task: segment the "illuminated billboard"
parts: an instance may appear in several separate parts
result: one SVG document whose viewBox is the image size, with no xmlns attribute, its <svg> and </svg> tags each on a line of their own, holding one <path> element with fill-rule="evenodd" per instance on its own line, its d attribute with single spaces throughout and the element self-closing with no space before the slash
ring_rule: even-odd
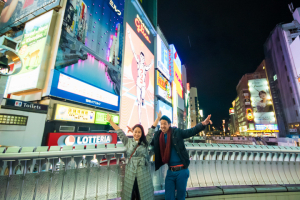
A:
<svg viewBox="0 0 300 200">
<path fill-rule="evenodd" d="M 173 112 L 173 121 L 172 126 L 178 127 L 178 115 L 177 111 L 178 97 L 176 90 L 176 86 L 173 80 L 172 85 L 172 90 L 173 96 L 172 100 Z"/>
<path fill-rule="evenodd" d="M 22 39 L 20 43 L 18 48 L 18 52 L 20 56 L 23 61 L 24 66 L 20 72 L 16 75 L 10 77 L 8 81 L 7 93 L 11 93 L 29 90 L 36 89 L 41 89 L 44 87 L 44 83 L 46 71 L 45 67 L 43 65 L 46 59 L 45 56 L 46 56 L 45 49 L 53 13 L 55 11 L 50 11 L 44 14 L 29 22 L 25 26 L 23 33 Z"/>
<path fill-rule="evenodd" d="M 256 130 L 278 130 L 278 125 L 276 124 L 264 125 L 266 124 L 256 124 L 255 126 Z"/>
<path fill-rule="evenodd" d="M 170 45 L 170 49 L 169 56 L 170 67 L 173 69 L 171 70 L 173 74 L 172 75 L 170 78 L 170 80 L 174 81 L 176 85 L 176 90 L 178 94 L 182 99 L 183 97 L 183 88 L 182 83 L 181 66 L 181 61 L 175 48 L 174 45 Z"/>
<path fill-rule="evenodd" d="M 71 107 L 63 105 L 57 104 L 56 105 L 56 110 L 54 116 L 54 120 L 64 121 L 79 122 L 90 123 L 94 123 L 95 119 L 95 111 L 87 110 L 79 108 Z"/>
<path fill-rule="evenodd" d="M 157 35 L 157 67 L 162 74 L 169 80 L 170 79 L 169 68 L 168 70 L 169 55 L 168 55 L 169 53 L 167 48 L 159 35 Z"/>
<path fill-rule="evenodd" d="M 3 33 L 10 30 L 12 26 L 13 27 L 17 26 L 30 20 L 41 14 L 50 10 L 55 7 L 59 6 L 60 4 L 60 0 L 50 0 L 52 1 L 44 0 L 4 0 L 5 4 L 1 13 L 0 20 L 0 33 Z"/>
<path fill-rule="evenodd" d="M 173 118 L 172 111 L 172 107 L 162 101 L 159 100 L 158 99 L 156 108 L 155 119 L 157 116 L 156 112 L 157 114 L 160 110 L 162 113 L 162 115 L 166 115 L 171 121 L 171 123 Z"/>
<path fill-rule="evenodd" d="M 250 97 L 252 108 L 253 106 L 254 122 L 257 124 L 272 124 L 276 123 L 274 110 L 273 109 L 273 105 L 272 100 L 270 95 L 270 91 L 266 77 L 261 79 L 248 80 L 248 84 L 251 97 L 251 99 Z"/>
<path fill-rule="evenodd" d="M 52 83 L 49 94 L 53 96 L 59 97 L 82 103 L 111 110 L 115 111 L 119 111 L 119 103 L 120 99 L 119 96 L 99 88 L 80 80 L 67 75 L 56 70 L 53 70 L 53 74 Z"/>
<path fill-rule="evenodd" d="M 150 127 L 153 122 L 154 118 L 154 55 L 147 47 L 133 29 L 126 23 L 125 49 L 124 64 L 123 79 L 120 117 L 121 121 L 120 125 L 123 130 L 127 129 L 127 125 L 131 127 L 139 123 L 146 127 Z"/>
<path fill-rule="evenodd" d="M 290 46 L 293 57 L 294 62 L 296 71 L 295 69 L 296 74 L 294 74 L 295 77 L 299 77 L 300 77 L 300 58 L 299 54 L 300 50 L 300 39 L 298 35 L 293 42 L 292 42 Z M 275 82 L 275 77 L 277 80 L 277 75 L 276 77 L 274 75 L 274 80 Z M 298 78 L 298 84 L 300 81 L 300 79 Z"/>
<path fill-rule="evenodd" d="M 109 124 L 109 123 L 106 117 L 107 117 L 107 113 L 106 112 L 102 112 L 96 111 L 96 115 L 95 124 L 101 124 L 105 125 Z M 114 114 L 110 114 L 112 118 L 112 120 L 115 124 L 119 124 L 119 115 Z"/>
<path fill-rule="evenodd" d="M 79 67 L 84 68 L 85 64 L 80 61 L 88 60 L 88 54 L 90 54 L 96 59 L 95 62 L 100 61 L 106 62 L 111 64 L 108 68 L 112 71 L 117 71 L 111 66 L 118 66 L 121 64 L 122 46 L 122 42 L 120 42 L 123 29 L 124 1 L 118 0 L 111 1 L 107 0 L 79 0 L 75 1 L 71 0 L 67 0 L 66 10 L 63 21 L 61 37 L 55 67 L 58 69 L 71 66 L 76 64 L 81 66 L 73 66 L 75 69 Z"/>
<path fill-rule="evenodd" d="M 171 103 L 172 97 L 171 89 L 171 85 L 169 81 L 157 70 L 156 69 L 157 77 L 157 86 L 156 84 L 157 89 L 156 92 L 157 90 L 157 95 L 158 95 L 165 99 L 166 100 Z"/>
</svg>

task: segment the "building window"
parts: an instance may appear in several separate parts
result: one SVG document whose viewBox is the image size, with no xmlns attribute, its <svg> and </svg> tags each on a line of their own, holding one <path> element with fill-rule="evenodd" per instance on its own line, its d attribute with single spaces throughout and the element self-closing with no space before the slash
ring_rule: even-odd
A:
<svg viewBox="0 0 300 200">
<path fill-rule="evenodd" d="M 293 97 L 293 103 L 295 106 L 295 99 Z"/>
<path fill-rule="evenodd" d="M 28 117 L 26 116 L 13 115 L 7 114 L 0 114 L 0 125 L 16 125 L 25 126 L 27 125 Z"/>
<path fill-rule="evenodd" d="M 283 62 L 285 59 L 284 58 L 284 54 L 282 57 Z"/>
<path fill-rule="evenodd" d="M 290 82 L 290 79 L 288 75 L 287 78 L 288 82 Z"/>
<path fill-rule="evenodd" d="M 282 52 L 282 47 L 280 45 L 280 49 Z"/>
<path fill-rule="evenodd" d="M 285 64 L 285 71 L 287 71 L 287 68 Z"/>
<path fill-rule="evenodd" d="M 293 93 L 291 86 L 290 88 L 290 93 Z"/>
<path fill-rule="evenodd" d="M 298 118 L 298 111 L 296 109 L 296 115 Z"/>
<path fill-rule="evenodd" d="M 276 73 L 273 77 L 274 81 L 278 80 L 277 79 L 277 75 Z"/>
</svg>

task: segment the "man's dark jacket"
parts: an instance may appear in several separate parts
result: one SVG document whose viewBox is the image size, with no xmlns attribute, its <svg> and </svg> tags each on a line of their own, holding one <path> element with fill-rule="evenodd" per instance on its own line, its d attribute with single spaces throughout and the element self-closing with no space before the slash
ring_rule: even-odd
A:
<svg viewBox="0 0 300 200">
<path fill-rule="evenodd" d="M 200 123 L 194 127 L 190 129 L 184 130 L 178 128 L 172 127 L 173 128 L 170 127 L 172 131 L 171 146 L 173 145 L 177 153 L 183 164 L 186 168 L 190 165 L 189 156 L 184 144 L 184 139 L 191 137 L 197 134 L 203 130 L 204 130 L 205 126 Z M 157 170 L 164 164 L 162 161 L 160 150 L 159 139 L 161 130 L 155 132 L 154 137 L 150 145 L 154 146 L 155 160 L 155 170 Z"/>
</svg>

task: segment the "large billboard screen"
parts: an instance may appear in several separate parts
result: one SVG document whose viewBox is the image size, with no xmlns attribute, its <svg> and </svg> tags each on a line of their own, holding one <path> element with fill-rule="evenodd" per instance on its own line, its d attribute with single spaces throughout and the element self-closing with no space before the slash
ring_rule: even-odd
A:
<svg viewBox="0 0 300 200">
<path fill-rule="evenodd" d="M 53 11 L 50 11 L 27 23 L 26 24 L 23 32 L 23 36 L 18 48 L 18 52 L 23 61 L 24 66 L 20 72 L 16 75 L 10 77 L 8 82 L 7 93 L 11 93 L 15 92 L 24 91 L 37 88 L 42 89 L 44 85 L 45 70 L 46 70 L 42 64 L 44 60 L 45 52 L 45 48 L 47 40 L 51 22 L 53 14 Z"/>
<path fill-rule="evenodd" d="M 167 101 L 171 103 L 172 98 L 172 94 L 171 90 L 172 91 L 170 82 L 157 70 L 156 69 L 157 77 L 157 86 L 156 84 L 157 89 L 156 92 L 157 90 L 157 95 L 161 96 L 163 98 Z"/>
<path fill-rule="evenodd" d="M 51 88 L 50 93 L 53 96 L 59 97 L 71 100 L 90 105 L 107 109 L 115 111 L 119 111 L 119 96 L 107 91 L 94 86 L 83 81 L 67 75 L 56 70 L 53 70 L 53 75 Z"/>
<path fill-rule="evenodd" d="M 250 100 L 251 100 L 251 104 L 253 108 L 254 118 L 254 122 L 257 124 L 275 124 L 275 113 L 274 113 L 272 100 L 270 95 L 270 91 L 266 77 L 261 79 L 248 80 L 248 84 L 251 97 Z"/>
<path fill-rule="evenodd" d="M 60 0 L 50 0 L 52 1 L 46 0 L 4 0 L 5 4 L 1 13 L 0 20 L 0 33 L 3 33 L 11 29 L 11 27 L 14 27 L 26 22 L 35 17 L 55 7 L 59 6 L 60 2 Z"/>
<path fill-rule="evenodd" d="M 170 75 L 168 67 L 169 57 L 169 53 L 167 48 L 159 35 L 157 35 L 157 67 L 162 74 L 169 80 L 170 79 Z"/>
<path fill-rule="evenodd" d="M 157 114 L 160 110 L 162 113 L 162 115 L 166 115 L 171 121 L 171 122 L 173 121 L 172 118 L 173 118 L 172 111 L 172 107 L 162 101 L 158 100 L 157 103 L 155 117 L 157 117 L 157 116 L 156 112 Z"/>
<path fill-rule="evenodd" d="M 131 27 L 126 23 L 125 51 L 124 61 L 123 82 L 122 89 L 121 112 L 121 121 L 120 125 L 123 130 L 127 129 L 127 125 L 131 127 L 139 123 L 145 127 L 151 127 L 154 119 L 154 55 L 147 47 Z"/>
<path fill-rule="evenodd" d="M 124 3 L 120 0 L 111 1 L 103 0 L 98 1 L 94 0 L 80 0 L 76 1 L 68 0 L 62 26 L 62 31 L 56 59 L 55 66 L 55 71 L 58 71 L 68 76 L 79 80 L 96 88 L 92 89 L 97 92 L 98 97 L 96 98 L 86 94 L 81 93 L 66 99 L 82 102 L 82 96 L 93 99 L 89 103 L 94 102 L 94 106 L 105 108 L 119 112 L 119 104 L 115 104 L 118 100 L 120 93 L 121 77 L 122 44 Z M 105 97 L 109 96 L 110 102 L 106 102 Z M 50 95 L 61 97 L 57 94 L 50 93 Z M 106 91 L 108 95 L 104 96 L 101 94 Z M 54 80 L 51 84 L 57 84 Z"/>
</svg>

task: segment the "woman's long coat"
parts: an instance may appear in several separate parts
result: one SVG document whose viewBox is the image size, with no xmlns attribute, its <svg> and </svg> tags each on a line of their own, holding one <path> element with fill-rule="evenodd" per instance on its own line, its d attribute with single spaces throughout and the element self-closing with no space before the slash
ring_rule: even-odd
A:
<svg viewBox="0 0 300 200">
<path fill-rule="evenodd" d="M 148 145 L 142 143 L 137 149 L 130 160 L 129 159 L 131 155 L 137 146 L 139 144 L 132 138 L 128 138 L 120 128 L 117 132 L 118 136 L 123 143 L 126 148 L 127 148 L 126 153 L 128 162 L 125 169 L 125 175 L 123 188 L 122 193 L 122 200 L 131 200 L 132 191 L 135 179 L 137 178 L 138 187 L 141 200 L 154 200 L 154 191 L 153 184 L 150 172 L 149 157 L 148 151 L 148 147 L 153 138 L 154 133 L 154 129 L 149 128 L 146 138 Z"/>
</svg>

